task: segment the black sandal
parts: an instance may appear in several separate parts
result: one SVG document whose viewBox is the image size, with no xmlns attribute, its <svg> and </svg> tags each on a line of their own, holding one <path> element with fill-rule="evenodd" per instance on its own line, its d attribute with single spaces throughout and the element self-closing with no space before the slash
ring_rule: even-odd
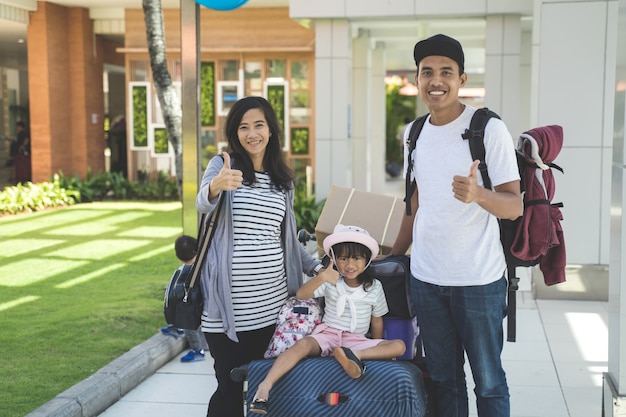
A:
<svg viewBox="0 0 626 417">
<path fill-rule="evenodd" d="M 364 363 L 357 358 L 352 351 L 352 350 L 346 347 L 339 347 L 335 349 L 334 354 L 336 359 L 350 377 L 356 379 L 361 377 L 365 372 L 366 368 Z"/>
<path fill-rule="evenodd" d="M 262 399 L 255 399 L 250 406 L 249 411 L 253 413 L 262 414 L 266 414 L 268 413 L 269 405 L 268 400 Z"/>
</svg>

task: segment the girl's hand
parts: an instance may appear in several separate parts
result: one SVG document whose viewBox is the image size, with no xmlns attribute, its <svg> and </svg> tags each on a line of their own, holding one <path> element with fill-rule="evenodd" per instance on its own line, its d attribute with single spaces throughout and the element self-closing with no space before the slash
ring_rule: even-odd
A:
<svg viewBox="0 0 626 417">
<path fill-rule="evenodd" d="M 320 270 L 317 276 L 318 277 L 325 282 L 335 285 L 339 279 L 339 273 L 333 267 L 333 261 L 331 258 L 327 267 Z"/>
</svg>

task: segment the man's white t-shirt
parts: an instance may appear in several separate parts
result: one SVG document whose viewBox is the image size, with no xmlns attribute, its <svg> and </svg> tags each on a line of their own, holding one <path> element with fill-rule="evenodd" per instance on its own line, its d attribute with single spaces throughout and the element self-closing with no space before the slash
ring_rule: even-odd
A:
<svg viewBox="0 0 626 417">
<path fill-rule="evenodd" d="M 473 162 L 468 142 L 460 137 L 467 128 L 476 109 L 467 105 L 464 111 L 457 119 L 443 126 L 435 126 L 427 119 L 417 141 L 413 156 L 414 165 L 413 174 L 417 181 L 419 196 L 419 206 L 413 228 L 413 241 L 411 255 L 411 274 L 422 281 L 442 286 L 463 286 L 488 284 L 502 278 L 506 265 L 499 236 L 499 227 L 497 218 L 475 203 L 464 203 L 454 198 L 452 190 L 452 182 L 455 175 L 468 176 Z M 492 118 L 486 126 L 484 140 L 488 173 L 494 187 L 501 184 L 520 179 L 512 137 L 501 120 Z M 482 177 L 477 170 L 478 184 L 483 185 Z"/>
</svg>

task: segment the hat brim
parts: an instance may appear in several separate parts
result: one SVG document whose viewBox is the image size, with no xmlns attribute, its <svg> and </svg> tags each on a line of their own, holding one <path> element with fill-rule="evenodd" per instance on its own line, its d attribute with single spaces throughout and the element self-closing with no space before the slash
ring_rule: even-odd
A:
<svg viewBox="0 0 626 417">
<path fill-rule="evenodd" d="M 339 243 L 350 242 L 360 243 L 365 246 L 371 251 L 372 255 L 371 254 L 372 259 L 378 256 L 379 250 L 378 242 L 372 237 L 363 233 L 357 232 L 342 232 L 338 233 L 334 233 L 326 237 L 323 242 L 324 252 L 331 257 L 330 251 L 331 247 Z"/>
</svg>

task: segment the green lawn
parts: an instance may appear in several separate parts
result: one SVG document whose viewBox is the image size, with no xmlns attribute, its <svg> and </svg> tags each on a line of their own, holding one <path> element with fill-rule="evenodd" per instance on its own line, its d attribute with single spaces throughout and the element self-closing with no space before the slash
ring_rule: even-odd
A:
<svg viewBox="0 0 626 417">
<path fill-rule="evenodd" d="M 179 264 L 174 253 L 174 240 L 182 231 L 181 203 L 176 202 L 118 202 L 81 204 L 67 208 L 5 217 L 0 218 L 0 344 L 0 417 L 23 416 L 96 371 L 134 346 L 153 336 L 164 323 L 162 308 L 164 289 L 172 272 Z"/>
</svg>

